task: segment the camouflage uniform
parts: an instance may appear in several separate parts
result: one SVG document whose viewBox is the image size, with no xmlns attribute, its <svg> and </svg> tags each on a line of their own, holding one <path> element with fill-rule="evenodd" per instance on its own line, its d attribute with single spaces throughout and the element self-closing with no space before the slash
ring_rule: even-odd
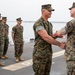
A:
<svg viewBox="0 0 75 75">
<path fill-rule="evenodd" d="M 75 19 L 74 19 L 70 21 L 69 21 L 65 27 L 61 29 L 61 30 L 63 34 L 67 34 L 67 40 L 66 44 L 65 57 L 67 65 L 67 75 L 75 75 Z"/>
<path fill-rule="evenodd" d="M 15 57 L 20 57 L 22 55 L 23 51 L 23 26 L 19 26 L 17 25 L 12 28 L 12 33 L 14 33 L 14 41 L 15 53 Z"/>
<path fill-rule="evenodd" d="M 0 22 L 1 24 L 1 19 Z"/>
<path fill-rule="evenodd" d="M 0 14 L 0 24 L 2 20 L 1 17 L 2 19 L 1 14 L 0 12 Z"/>
<path fill-rule="evenodd" d="M 52 36 L 52 27 L 53 27 L 51 23 L 49 21 L 47 22 L 46 23 L 42 17 L 36 22 L 35 23 L 33 27 L 35 35 L 35 42 L 33 54 L 33 69 L 35 73 L 34 75 L 49 75 L 51 67 L 52 61 L 52 55 L 53 51 L 52 53 L 52 48 L 51 44 L 50 44 L 43 40 L 41 36 L 37 33 L 39 30 L 44 30 L 42 29 L 46 30 L 49 35 Z"/>
<path fill-rule="evenodd" d="M 5 35 L 4 44 L 4 48 L 3 55 L 6 55 L 8 48 L 9 41 L 8 34 L 9 27 L 6 23 L 4 26 L 5 30 Z"/>
<path fill-rule="evenodd" d="M 4 39 L 5 29 L 2 23 L 0 23 L 0 58 L 2 56 L 4 48 Z"/>
</svg>

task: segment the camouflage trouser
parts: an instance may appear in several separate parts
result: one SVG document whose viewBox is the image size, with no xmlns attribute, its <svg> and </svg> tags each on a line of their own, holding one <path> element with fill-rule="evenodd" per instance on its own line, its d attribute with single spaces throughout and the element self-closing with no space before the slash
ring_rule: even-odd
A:
<svg viewBox="0 0 75 75">
<path fill-rule="evenodd" d="M 5 39 L 4 42 L 4 48 L 3 55 L 6 55 L 8 49 L 9 39 Z"/>
<path fill-rule="evenodd" d="M 52 56 L 49 56 L 49 57 L 42 59 L 44 58 L 39 58 L 33 57 L 33 69 L 35 73 L 34 75 L 51 75 L 48 73 L 50 73 L 52 61 Z"/>
<path fill-rule="evenodd" d="M 75 75 L 75 61 L 67 61 L 67 75 Z"/>
<path fill-rule="evenodd" d="M 3 37 L 1 38 L 0 36 L 0 58 L 2 56 L 4 48 L 4 38 Z"/>
<path fill-rule="evenodd" d="M 23 51 L 23 43 L 14 43 L 15 51 L 15 57 L 20 57 L 22 55 Z"/>
</svg>

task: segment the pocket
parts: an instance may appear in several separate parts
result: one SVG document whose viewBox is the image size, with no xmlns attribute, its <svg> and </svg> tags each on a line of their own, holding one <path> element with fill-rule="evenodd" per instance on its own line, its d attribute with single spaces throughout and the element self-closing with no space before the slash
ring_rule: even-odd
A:
<svg viewBox="0 0 75 75">
<path fill-rule="evenodd" d="M 38 58 L 42 58 L 40 59 L 44 58 L 47 58 L 47 54 L 46 50 L 40 50 L 42 49 L 38 50 L 35 52 L 35 56 Z"/>
</svg>

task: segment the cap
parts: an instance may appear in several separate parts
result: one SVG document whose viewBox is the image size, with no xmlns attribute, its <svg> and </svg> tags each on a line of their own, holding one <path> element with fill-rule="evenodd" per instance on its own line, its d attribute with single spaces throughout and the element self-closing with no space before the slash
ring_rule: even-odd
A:
<svg viewBox="0 0 75 75">
<path fill-rule="evenodd" d="M 7 20 L 7 17 L 2 17 L 2 20 Z"/>
<path fill-rule="evenodd" d="M 51 6 L 51 4 L 44 4 L 46 5 L 42 5 L 42 9 L 45 9 L 50 11 L 54 11 L 54 10 Z"/>
<path fill-rule="evenodd" d="M 72 7 L 69 8 L 70 11 L 72 8 L 75 8 L 75 2 L 73 2 Z"/>
<path fill-rule="evenodd" d="M 18 21 L 22 21 L 22 19 L 20 18 L 15 19 Z"/>
</svg>

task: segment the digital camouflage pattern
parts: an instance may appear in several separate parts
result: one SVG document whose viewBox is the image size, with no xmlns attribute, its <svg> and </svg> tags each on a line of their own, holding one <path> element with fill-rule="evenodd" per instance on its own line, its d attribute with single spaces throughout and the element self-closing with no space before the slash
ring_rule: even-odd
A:
<svg viewBox="0 0 75 75">
<path fill-rule="evenodd" d="M 51 4 L 44 4 L 46 5 L 42 5 L 42 9 L 45 9 L 49 11 L 54 11 L 54 9 L 53 9 Z"/>
<path fill-rule="evenodd" d="M 14 33 L 14 41 L 15 53 L 15 57 L 20 57 L 22 55 L 23 51 L 23 26 L 19 26 L 17 25 L 12 28 L 12 33 Z"/>
<path fill-rule="evenodd" d="M 23 43 L 14 43 L 15 53 L 15 57 L 21 57 L 21 56 L 23 52 Z"/>
<path fill-rule="evenodd" d="M 12 28 L 12 33 L 14 33 L 14 42 L 17 43 L 23 43 L 23 26 L 19 26 L 17 25 Z"/>
<path fill-rule="evenodd" d="M 4 48 L 3 55 L 6 55 L 8 49 L 9 39 L 8 35 L 9 33 L 9 27 L 6 23 L 4 26 L 5 30 L 5 35 L 4 44 Z"/>
<path fill-rule="evenodd" d="M 5 33 L 5 29 L 2 23 L 0 23 L 0 32 L 1 30 L 0 35 L 2 37 L 4 37 Z"/>
<path fill-rule="evenodd" d="M 66 30 L 67 34 L 67 40 L 66 45 L 65 56 L 67 64 L 67 75 L 75 75 L 75 19 L 74 19 L 70 21 L 69 21 L 66 26 L 67 26 Z"/>
<path fill-rule="evenodd" d="M 66 59 L 67 60 L 72 61 L 70 60 L 75 60 L 75 51 L 74 53 L 75 49 L 75 20 L 72 20 L 67 23 L 67 27 L 66 32 L 67 32 L 67 36 L 66 49 L 65 53 Z"/>
<path fill-rule="evenodd" d="M 2 56 L 4 47 L 4 41 L 5 29 L 2 23 L 0 23 L 0 58 Z"/>
<path fill-rule="evenodd" d="M 73 2 L 72 7 L 69 8 L 70 11 L 72 8 L 75 8 L 75 2 Z"/>
<path fill-rule="evenodd" d="M 9 26 L 6 24 L 4 25 L 5 31 L 5 39 L 8 39 L 9 30 Z"/>
<path fill-rule="evenodd" d="M 50 44 L 43 40 L 41 36 L 37 33 L 36 29 L 40 26 L 44 28 L 51 37 L 52 35 L 52 24 L 49 22 L 45 22 L 43 18 L 42 17 L 37 21 L 36 21 L 33 27 L 35 36 L 35 42 L 33 54 L 33 69 L 35 73 L 34 75 L 49 75 L 50 69 L 51 69 L 52 59 L 52 49 L 51 44 Z"/>
<path fill-rule="evenodd" d="M 67 75 L 75 75 L 75 61 L 67 61 Z"/>
<path fill-rule="evenodd" d="M 0 22 L 1 24 L 1 19 Z"/>
</svg>

